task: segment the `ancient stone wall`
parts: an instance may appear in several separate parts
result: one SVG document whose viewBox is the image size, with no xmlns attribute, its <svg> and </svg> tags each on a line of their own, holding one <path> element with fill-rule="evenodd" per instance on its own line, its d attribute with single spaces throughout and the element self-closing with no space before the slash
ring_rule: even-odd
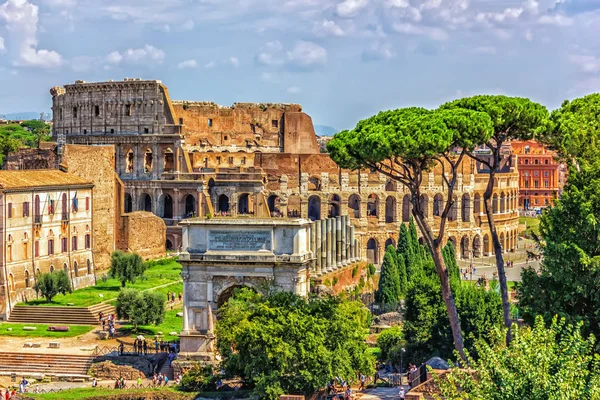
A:
<svg viewBox="0 0 600 400">
<path fill-rule="evenodd" d="M 135 252 L 145 259 L 164 257 L 166 253 L 166 225 L 162 219 L 149 212 L 138 211 L 122 215 L 121 221 L 121 229 L 122 229 L 119 246 L 119 250 Z"/>
<path fill-rule="evenodd" d="M 42 149 L 32 148 L 30 149 L 21 149 L 17 152 L 11 153 L 7 156 L 3 169 L 10 170 L 48 169 L 57 169 L 58 167 L 59 161 L 54 148 Z"/>
<path fill-rule="evenodd" d="M 318 146 L 311 117 L 304 113 L 300 112 L 285 112 L 284 129 L 284 153 L 307 154 L 312 154 L 321 152 Z"/>
<path fill-rule="evenodd" d="M 95 185 L 93 195 L 93 251 L 96 268 L 100 270 L 108 269 L 110 265 L 110 255 L 115 249 L 115 239 L 117 235 L 117 221 L 120 214 L 119 202 L 117 197 L 117 179 L 114 171 L 115 159 L 114 146 L 97 146 L 65 145 L 61 162 L 67 166 L 69 172 L 73 174 L 92 181 Z"/>
</svg>

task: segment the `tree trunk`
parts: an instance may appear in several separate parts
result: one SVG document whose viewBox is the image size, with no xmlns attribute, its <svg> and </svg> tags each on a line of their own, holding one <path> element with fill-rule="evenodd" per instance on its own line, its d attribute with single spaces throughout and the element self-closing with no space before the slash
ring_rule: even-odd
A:
<svg viewBox="0 0 600 400">
<path fill-rule="evenodd" d="M 445 265 L 441 251 L 441 242 L 434 239 L 433 232 L 422 212 L 413 213 L 416 221 L 427 244 L 431 250 L 436 271 L 440 279 L 442 295 L 448 315 L 452 332 L 455 348 L 463 361 L 467 361 L 464 351 L 464 344 L 462 334 L 461 325 L 456 306 L 451 290 L 447 267 Z M 418 208 L 420 212 L 420 206 Z"/>
<path fill-rule="evenodd" d="M 454 299 L 451 291 L 447 268 L 444 263 L 443 257 L 441 251 L 441 244 L 436 242 L 432 251 L 433 258 L 435 266 L 441 281 L 441 287 L 443 299 L 447 310 L 451 327 L 455 347 L 459 354 L 462 360 L 466 360 L 464 349 L 464 345 L 461 328 L 461 324 Z"/>
<path fill-rule="evenodd" d="M 504 262 L 502 252 L 502 248 L 495 225 L 493 210 L 491 203 L 491 199 L 493 191 L 494 181 L 494 174 L 491 174 L 484 196 L 484 209 L 488 220 L 488 224 L 492 239 L 492 241 L 495 257 L 502 300 L 504 324 L 507 329 L 506 344 L 510 344 L 512 337 L 511 331 L 512 321 L 510 315 L 510 303 L 509 299 L 507 281 L 505 273 Z"/>
</svg>

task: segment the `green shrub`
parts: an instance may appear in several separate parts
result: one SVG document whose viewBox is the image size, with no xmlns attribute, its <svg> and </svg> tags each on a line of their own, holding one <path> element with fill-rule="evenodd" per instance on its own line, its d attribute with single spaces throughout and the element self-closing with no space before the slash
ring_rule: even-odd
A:
<svg viewBox="0 0 600 400">
<path fill-rule="evenodd" d="M 357 265 L 352 269 L 352 278 L 356 277 L 356 276 L 358 273 L 359 269 Z"/>
<path fill-rule="evenodd" d="M 141 292 L 134 289 L 122 289 L 117 298 L 116 307 L 117 317 L 120 319 L 126 319 L 132 323 L 135 331 L 138 326 L 151 324 L 158 325 L 164 320 L 166 299 L 163 293 L 151 291 Z"/>
<path fill-rule="evenodd" d="M 387 361 L 389 357 L 391 350 L 396 346 L 402 343 L 404 338 L 402 330 L 400 327 L 393 327 L 384 330 L 378 335 L 377 340 L 377 344 L 381 351 L 381 355 L 382 361 Z"/>
<path fill-rule="evenodd" d="M 216 390 L 216 382 L 219 378 L 213 375 L 213 370 L 211 365 L 200 365 L 198 364 L 193 367 L 183 375 L 180 386 L 181 390 L 188 392 L 195 392 Z"/>
<path fill-rule="evenodd" d="M 376 267 L 372 264 L 368 264 L 367 269 L 367 275 L 369 278 L 375 275 L 376 271 Z"/>
<path fill-rule="evenodd" d="M 333 286 L 335 286 L 339 281 L 338 277 L 336 275 L 333 279 Z"/>
</svg>

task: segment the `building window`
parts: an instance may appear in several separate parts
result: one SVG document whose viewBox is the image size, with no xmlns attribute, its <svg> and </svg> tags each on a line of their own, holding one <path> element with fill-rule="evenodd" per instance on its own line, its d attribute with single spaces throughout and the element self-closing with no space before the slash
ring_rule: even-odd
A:
<svg viewBox="0 0 600 400">
<path fill-rule="evenodd" d="M 62 238 L 61 239 L 61 251 L 62 253 L 66 253 L 68 251 L 67 246 L 67 239 L 68 238 L 64 237 Z"/>
<path fill-rule="evenodd" d="M 250 127 L 251 127 L 251 131 L 254 133 L 256 133 L 256 129 L 254 124 L 251 124 Z"/>
<path fill-rule="evenodd" d="M 7 210 L 8 218 L 12 218 L 12 203 L 8 203 L 7 206 Z"/>
<path fill-rule="evenodd" d="M 72 238 L 72 242 L 71 251 L 76 251 L 78 250 L 77 246 L 78 242 L 77 240 L 77 236 L 73 236 Z"/>
<path fill-rule="evenodd" d="M 221 157 L 217 156 L 216 159 L 217 164 L 220 165 L 221 161 Z"/>
<path fill-rule="evenodd" d="M 110 133 L 113 134 L 115 133 L 115 130 L 114 129 L 110 129 Z"/>
<path fill-rule="evenodd" d="M 529 154 L 530 152 L 530 146 L 525 146 L 524 149 L 525 154 Z"/>
<path fill-rule="evenodd" d="M 179 118 L 179 125 L 183 125 L 183 120 L 184 122 L 183 118 Z"/>
<path fill-rule="evenodd" d="M 48 242 L 48 255 L 53 255 L 54 253 L 54 241 L 53 239 L 49 239 Z"/>
<path fill-rule="evenodd" d="M 97 104 L 94 108 L 94 113 L 96 117 L 99 117 L 100 115 L 100 108 Z"/>
<path fill-rule="evenodd" d="M 539 171 L 534 171 L 534 176 L 538 177 L 539 175 Z"/>
<path fill-rule="evenodd" d="M 48 208 L 48 212 L 50 215 L 54 214 L 55 210 L 55 204 L 53 199 L 50 199 L 49 201 Z"/>
<path fill-rule="evenodd" d="M 537 159 L 535 159 L 534 162 L 534 164 L 537 164 L 535 165 L 539 164 L 539 160 Z"/>
<path fill-rule="evenodd" d="M 87 134 L 87 129 L 84 129 L 83 132 L 85 134 Z"/>
<path fill-rule="evenodd" d="M 527 179 L 524 183 L 524 187 L 527 188 L 529 188 L 529 182 Z"/>
<path fill-rule="evenodd" d="M 538 203 L 538 199 L 536 199 L 538 198 L 534 199 L 534 204 L 537 205 Z"/>
<path fill-rule="evenodd" d="M 77 107 L 73 107 L 73 117 L 76 118 L 78 117 L 78 111 Z"/>
<path fill-rule="evenodd" d="M 149 132 L 149 128 L 144 128 L 144 133 L 148 134 Z"/>
<path fill-rule="evenodd" d="M 75 196 L 75 198 L 73 198 L 72 203 L 72 212 L 77 212 L 78 210 L 78 200 Z"/>
<path fill-rule="evenodd" d="M 224 135 L 224 139 L 225 141 L 228 140 L 228 136 L 226 135 Z"/>
<path fill-rule="evenodd" d="M 241 165 L 245 165 L 246 163 L 246 157 L 242 157 L 241 160 Z"/>
<path fill-rule="evenodd" d="M 547 164 L 549 164 L 549 160 L 547 158 L 544 163 Z"/>
<path fill-rule="evenodd" d="M 90 249 L 91 247 L 91 238 L 90 234 L 86 234 L 85 237 L 85 247 L 86 249 Z"/>
<path fill-rule="evenodd" d="M 529 164 L 529 160 L 527 159 L 525 159 L 524 162 L 527 166 Z"/>
<path fill-rule="evenodd" d="M 85 206 L 86 211 L 89 211 L 90 209 L 90 197 L 88 197 L 90 196 L 86 197 Z"/>
<path fill-rule="evenodd" d="M 280 121 L 276 120 L 272 120 L 272 127 L 274 128 L 278 128 L 278 122 Z"/>
<path fill-rule="evenodd" d="M 7 260 L 8 262 L 12 262 L 12 241 L 13 243 L 12 235 L 8 235 L 7 244 Z"/>
<path fill-rule="evenodd" d="M 544 186 L 545 188 L 549 188 L 549 182 L 548 180 L 544 180 Z"/>
<path fill-rule="evenodd" d="M 545 177 L 549 177 L 549 171 L 545 171 L 544 174 Z"/>
<path fill-rule="evenodd" d="M 28 217 L 29 215 L 29 202 L 24 202 L 23 205 L 23 217 Z"/>
<path fill-rule="evenodd" d="M 538 180 L 534 180 L 534 188 L 539 188 L 539 182 Z"/>
<path fill-rule="evenodd" d="M 208 127 L 212 127 L 213 126 L 213 122 L 212 118 L 208 118 L 207 123 Z"/>
<path fill-rule="evenodd" d="M 544 203 L 546 206 L 550 204 L 549 203 L 548 199 L 544 199 Z"/>
<path fill-rule="evenodd" d="M 125 105 L 125 112 L 126 116 L 132 116 L 132 108 L 130 104 L 126 104 L 128 105 Z"/>
<path fill-rule="evenodd" d="M 39 257 L 39 241 L 36 240 L 34 244 L 34 255 L 36 258 Z"/>
<path fill-rule="evenodd" d="M 233 157 L 228 157 L 228 162 L 229 164 L 233 164 Z"/>
</svg>

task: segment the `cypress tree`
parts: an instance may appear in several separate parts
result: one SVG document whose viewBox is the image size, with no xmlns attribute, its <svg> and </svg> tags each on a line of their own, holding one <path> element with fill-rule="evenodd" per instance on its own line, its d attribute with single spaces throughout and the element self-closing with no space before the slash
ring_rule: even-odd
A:
<svg viewBox="0 0 600 400">
<path fill-rule="evenodd" d="M 400 284 L 398 272 L 397 257 L 397 253 L 393 246 L 390 245 L 386 250 L 383 261 L 378 289 L 375 295 L 375 302 L 382 304 L 395 304 L 398 302 L 400 295 Z"/>
<path fill-rule="evenodd" d="M 399 280 L 400 294 L 401 298 L 405 296 L 407 292 L 408 278 L 406 266 L 405 256 L 401 254 L 397 254 L 397 263 Z"/>
<path fill-rule="evenodd" d="M 448 271 L 450 278 L 460 278 L 460 271 L 456 259 L 456 255 L 454 247 L 451 241 L 450 240 L 442 250 L 442 255 Z"/>
</svg>

